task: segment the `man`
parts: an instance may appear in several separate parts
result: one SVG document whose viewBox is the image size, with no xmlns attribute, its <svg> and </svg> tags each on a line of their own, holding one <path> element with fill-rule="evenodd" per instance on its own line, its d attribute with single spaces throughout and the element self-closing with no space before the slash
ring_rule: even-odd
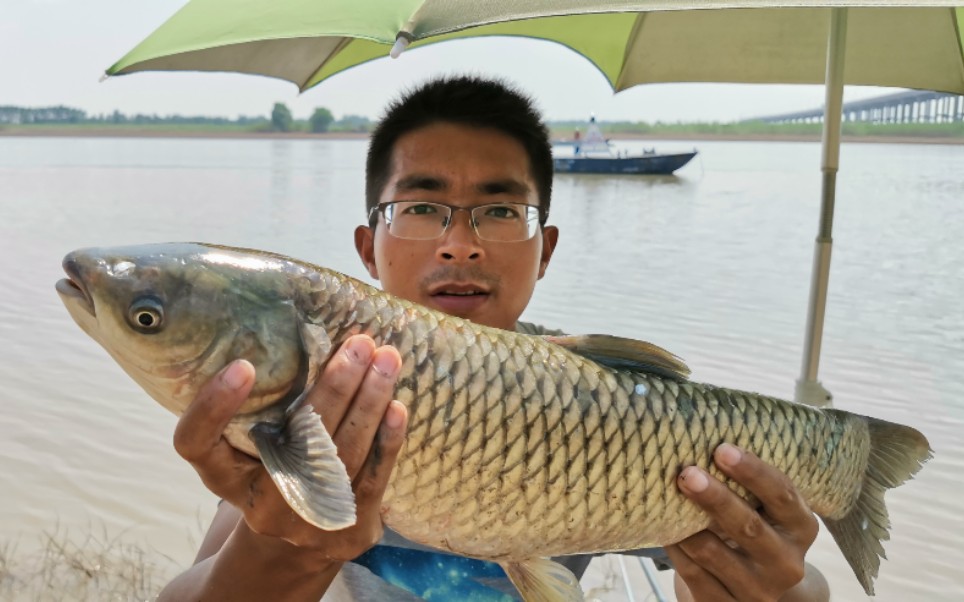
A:
<svg viewBox="0 0 964 602">
<path fill-rule="evenodd" d="M 373 134 L 368 158 L 366 192 L 370 223 L 355 230 L 355 245 L 367 270 L 390 293 L 489 326 L 535 332 L 538 328 L 517 322 L 550 260 L 560 232 L 546 223 L 552 184 L 551 152 L 547 131 L 527 98 L 499 83 L 471 77 L 432 81 L 394 103 Z M 289 510 L 260 463 L 229 447 L 220 432 L 250 391 L 254 376 L 250 363 L 234 362 L 212 380 L 178 422 L 175 449 L 195 467 L 206 486 L 223 500 L 198 552 L 195 565 L 164 588 L 160 600 L 304 600 L 333 599 L 420 599 L 406 583 L 401 590 L 379 576 L 385 553 L 401 564 L 394 572 L 404 574 L 436 563 L 415 560 L 432 553 L 389 532 L 382 544 L 381 500 L 405 434 L 406 408 L 391 398 L 401 361 L 393 347 L 377 347 L 369 337 L 357 336 L 347 340 L 331 358 L 310 396 L 353 480 L 358 507 L 358 524 L 342 531 L 324 532 L 307 524 Z M 679 481 L 682 492 L 706 510 L 717 526 L 666 549 L 678 573 L 678 596 L 706 600 L 828 600 L 821 576 L 805 568 L 804 555 L 818 532 L 815 519 L 785 476 L 750 455 L 724 444 L 714 456 L 721 470 L 743 484 L 762 501 L 760 514 L 695 466 L 682 471 Z M 499 217 L 524 215 L 522 230 L 499 231 Z M 482 563 L 465 569 L 485 577 L 487 567 Z"/>
</svg>

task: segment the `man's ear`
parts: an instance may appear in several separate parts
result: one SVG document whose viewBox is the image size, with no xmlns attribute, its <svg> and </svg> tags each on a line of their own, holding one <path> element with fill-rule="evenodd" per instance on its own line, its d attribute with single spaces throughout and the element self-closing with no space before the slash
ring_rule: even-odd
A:
<svg viewBox="0 0 964 602">
<path fill-rule="evenodd" d="M 356 250 L 371 277 L 375 279 L 379 279 L 375 260 L 374 243 L 375 232 L 371 227 L 360 225 L 355 229 L 354 238 Z"/>
<path fill-rule="evenodd" d="M 540 279 L 544 276 L 554 250 L 558 241 L 559 231 L 557 227 L 553 226 L 544 226 L 542 229 L 542 248 L 538 278 Z"/>
</svg>

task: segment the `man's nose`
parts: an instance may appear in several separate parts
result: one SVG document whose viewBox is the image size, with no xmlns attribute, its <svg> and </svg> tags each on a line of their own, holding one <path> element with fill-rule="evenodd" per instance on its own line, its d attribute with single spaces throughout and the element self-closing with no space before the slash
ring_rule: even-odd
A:
<svg viewBox="0 0 964 602">
<path fill-rule="evenodd" d="M 440 239 L 437 252 L 438 257 L 444 261 L 448 262 L 475 261 L 481 259 L 484 255 L 484 250 L 476 232 L 471 223 L 471 214 L 467 211 L 453 211 L 450 223 Z"/>
</svg>

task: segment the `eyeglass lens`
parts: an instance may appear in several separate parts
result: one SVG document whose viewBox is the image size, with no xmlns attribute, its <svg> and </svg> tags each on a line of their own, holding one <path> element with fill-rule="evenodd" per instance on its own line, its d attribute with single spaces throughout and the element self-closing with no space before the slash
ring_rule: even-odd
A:
<svg viewBox="0 0 964 602">
<path fill-rule="evenodd" d="M 451 222 L 455 211 L 463 210 L 470 211 L 472 225 L 479 238 L 484 240 L 508 242 L 528 240 L 538 231 L 539 213 L 538 207 L 519 203 L 504 203 L 480 205 L 470 209 L 449 206 L 444 204 L 415 201 L 396 201 L 380 205 L 391 235 L 401 238 L 424 240 L 439 238 Z"/>
</svg>

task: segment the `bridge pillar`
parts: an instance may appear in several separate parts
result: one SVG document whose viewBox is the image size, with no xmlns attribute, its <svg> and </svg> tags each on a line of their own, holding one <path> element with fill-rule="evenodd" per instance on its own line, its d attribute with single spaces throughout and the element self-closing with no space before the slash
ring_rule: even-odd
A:
<svg viewBox="0 0 964 602">
<path fill-rule="evenodd" d="M 896 123 L 941 123 L 964 121 L 964 95 L 960 95 L 922 91 L 909 91 L 875 99 L 853 102 L 841 109 L 841 122 L 868 122 L 881 124 Z M 762 122 L 777 123 L 823 123 L 823 110 L 813 110 L 761 118 Z"/>
</svg>

